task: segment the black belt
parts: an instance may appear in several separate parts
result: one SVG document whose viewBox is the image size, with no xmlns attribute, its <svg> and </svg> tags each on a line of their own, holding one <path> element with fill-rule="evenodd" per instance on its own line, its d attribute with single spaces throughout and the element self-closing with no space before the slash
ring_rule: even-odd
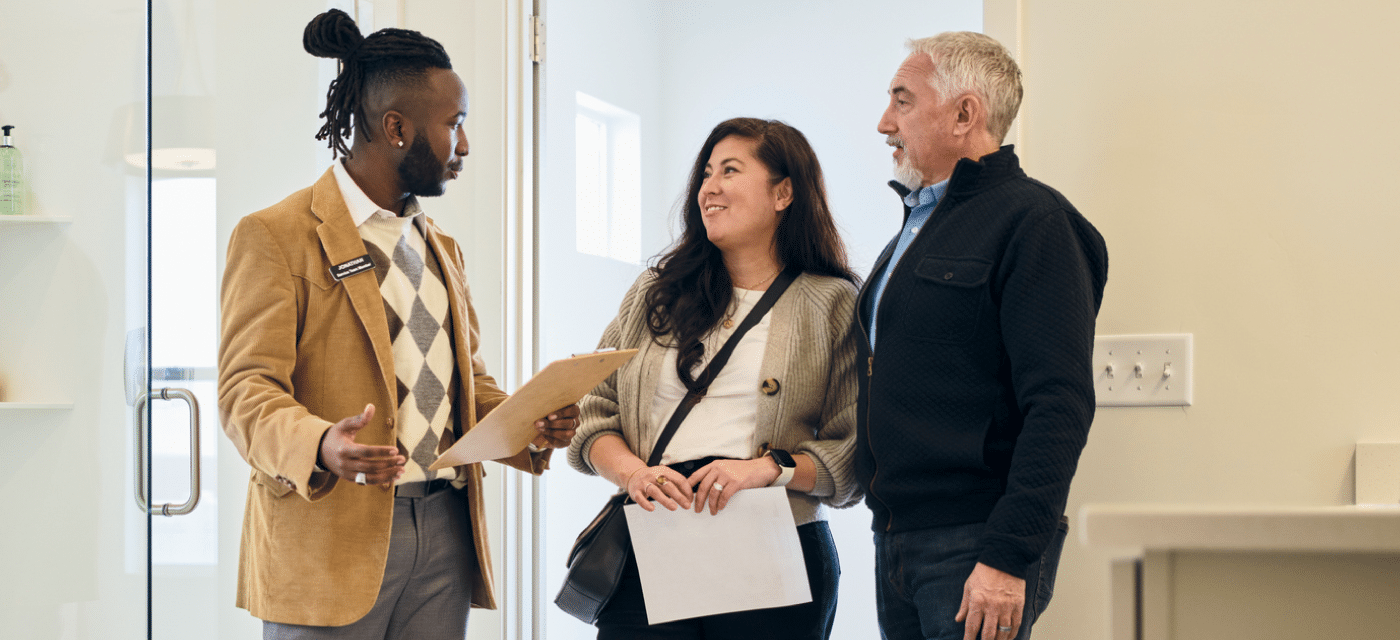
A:
<svg viewBox="0 0 1400 640">
<path fill-rule="evenodd" d="M 395 495 L 399 498 L 421 498 L 426 497 L 436 492 L 447 488 L 451 486 L 451 480 L 443 479 L 438 479 L 430 481 L 400 484 L 395 486 Z"/>
</svg>

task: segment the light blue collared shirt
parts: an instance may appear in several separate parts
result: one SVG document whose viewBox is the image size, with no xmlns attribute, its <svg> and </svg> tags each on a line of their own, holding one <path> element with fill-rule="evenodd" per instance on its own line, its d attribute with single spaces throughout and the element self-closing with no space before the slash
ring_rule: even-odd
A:
<svg viewBox="0 0 1400 640">
<path fill-rule="evenodd" d="M 898 263 L 902 255 L 928 220 L 931 214 L 946 193 L 950 180 L 940 182 L 910 193 L 904 197 L 904 203 L 912 209 L 899 236 L 894 250 L 883 271 L 878 274 L 870 300 L 870 305 L 866 312 L 869 319 L 870 335 L 870 346 L 873 352 L 876 340 L 876 311 L 892 270 Z"/>
</svg>

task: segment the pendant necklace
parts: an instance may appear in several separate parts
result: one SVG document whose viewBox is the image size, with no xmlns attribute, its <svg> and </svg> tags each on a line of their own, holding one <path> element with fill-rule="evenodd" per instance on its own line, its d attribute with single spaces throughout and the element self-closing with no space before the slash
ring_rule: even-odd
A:
<svg viewBox="0 0 1400 640">
<path fill-rule="evenodd" d="M 722 327 L 726 329 L 732 328 L 734 324 L 733 320 L 733 316 L 738 307 L 738 299 L 733 299 L 722 322 Z M 742 285 L 736 282 L 733 284 L 738 288 L 748 290 L 752 290 L 766 283 L 771 280 L 782 271 L 781 265 L 777 270 L 761 280 L 751 285 Z"/>
</svg>

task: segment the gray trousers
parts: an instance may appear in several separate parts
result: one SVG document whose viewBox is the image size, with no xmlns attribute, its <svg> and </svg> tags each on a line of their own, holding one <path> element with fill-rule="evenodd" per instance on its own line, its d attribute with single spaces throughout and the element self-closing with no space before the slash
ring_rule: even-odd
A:
<svg viewBox="0 0 1400 640">
<path fill-rule="evenodd" d="M 461 640 L 465 638 L 476 561 L 465 493 L 448 487 L 424 497 L 403 497 L 408 491 L 395 498 L 391 540 L 384 577 L 378 597 L 370 612 L 356 622 L 340 627 L 307 626 L 264 622 L 263 640 Z"/>
</svg>

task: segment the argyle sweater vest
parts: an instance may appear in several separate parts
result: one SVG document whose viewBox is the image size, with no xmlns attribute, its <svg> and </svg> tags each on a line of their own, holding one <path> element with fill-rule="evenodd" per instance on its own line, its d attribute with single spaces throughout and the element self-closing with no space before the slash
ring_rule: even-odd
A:
<svg viewBox="0 0 1400 640">
<path fill-rule="evenodd" d="M 390 218 L 375 214 L 358 228 L 374 264 L 389 327 L 397 384 L 397 446 L 408 461 L 399 484 L 454 477 L 454 469 L 431 471 L 427 469 L 454 439 L 451 429 L 453 410 L 451 390 L 456 388 L 456 370 L 451 337 L 452 328 L 446 288 L 439 262 L 429 248 L 414 217 Z"/>
</svg>

